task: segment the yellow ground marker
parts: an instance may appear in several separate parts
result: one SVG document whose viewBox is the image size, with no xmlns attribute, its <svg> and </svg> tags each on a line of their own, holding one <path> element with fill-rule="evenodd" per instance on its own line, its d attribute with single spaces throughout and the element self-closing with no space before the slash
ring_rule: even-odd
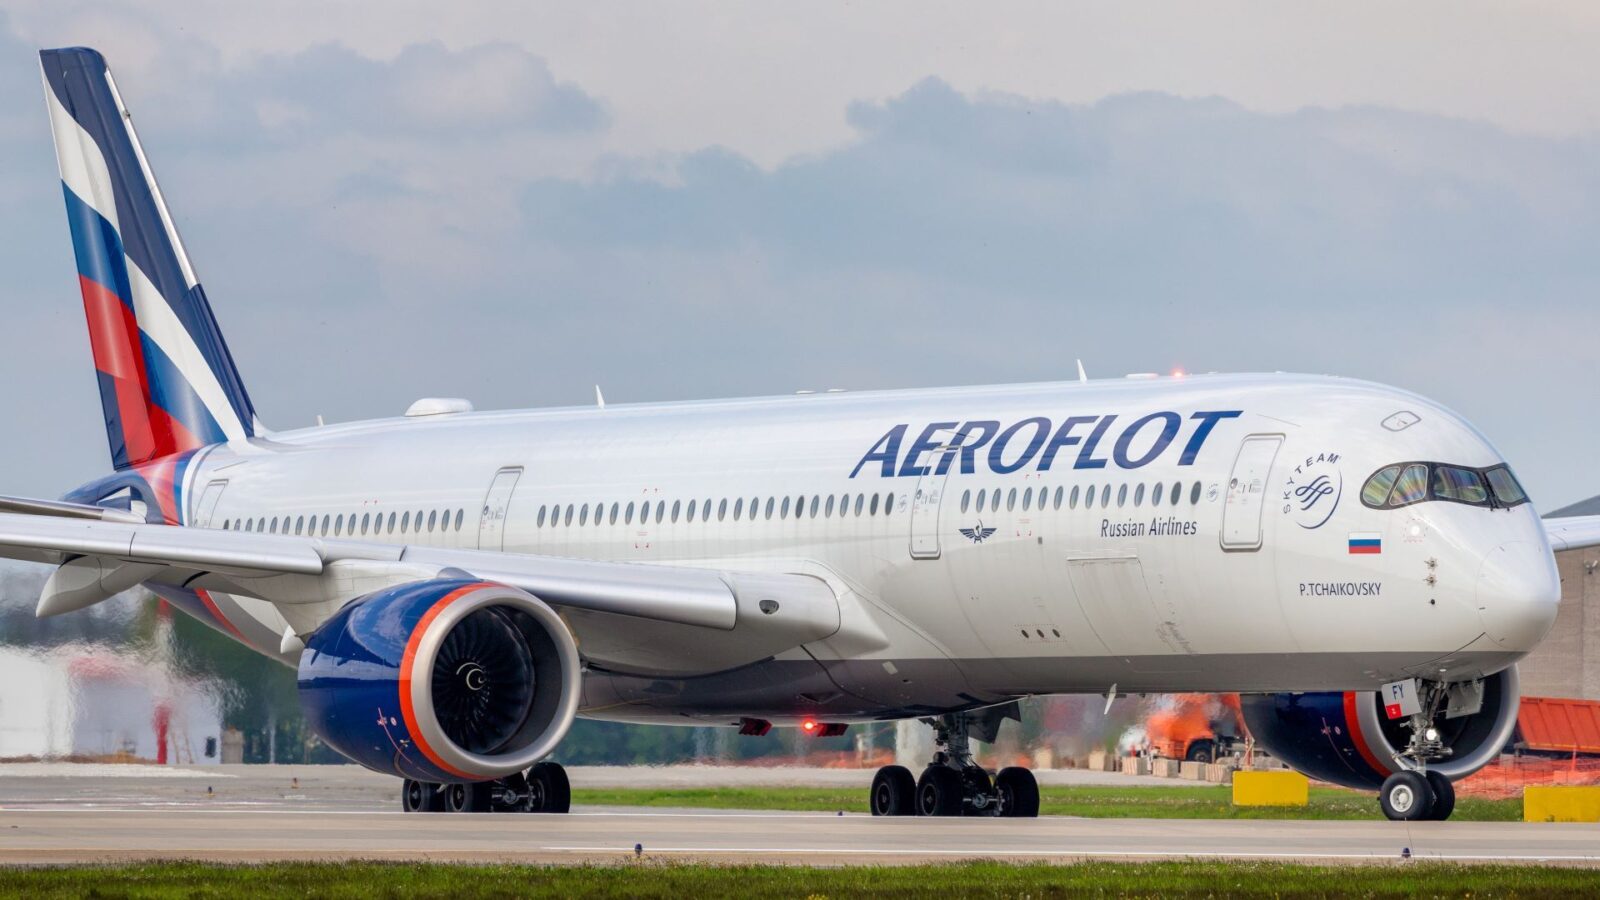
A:
<svg viewBox="0 0 1600 900">
<path fill-rule="evenodd" d="M 1238 771 L 1233 774 L 1232 801 L 1235 806 L 1304 806 L 1308 804 L 1309 790 L 1308 779 L 1299 772 L 1286 771 Z"/>
<path fill-rule="evenodd" d="M 1523 801 L 1525 822 L 1600 822 L 1600 786 L 1529 786 L 1524 788 Z"/>
</svg>

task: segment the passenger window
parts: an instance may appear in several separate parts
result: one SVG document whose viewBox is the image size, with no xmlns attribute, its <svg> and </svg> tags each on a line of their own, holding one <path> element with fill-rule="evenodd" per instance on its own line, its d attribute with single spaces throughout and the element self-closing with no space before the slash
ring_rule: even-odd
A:
<svg viewBox="0 0 1600 900">
<path fill-rule="evenodd" d="M 833 516 L 835 505 L 835 497 L 832 495 L 828 495 L 825 506 L 824 513 L 824 517 L 829 518 Z"/>
<path fill-rule="evenodd" d="M 610 513 L 608 519 L 608 524 L 613 525 L 617 524 L 618 519 L 620 515 L 620 504 L 617 502 L 613 502 L 611 506 Z"/>
<path fill-rule="evenodd" d="M 1201 482 L 1197 481 L 1193 484 L 1190 494 L 1190 499 L 1191 505 L 1197 505 L 1199 501 L 1202 489 Z"/>
<path fill-rule="evenodd" d="M 1152 506 L 1157 506 L 1161 505 L 1165 484 L 1158 482 L 1153 488 L 1151 498 Z"/>
<path fill-rule="evenodd" d="M 434 531 L 437 523 L 437 512 L 436 510 L 430 511 L 427 525 L 427 529 L 430 533 Z"/>
<path fill-rule="evenodd" d="M 1097 495 L 1097 488 L 1093 485 L 1089 485 L 1085 493 L 1084 500 L 1085 509 L 1091 509 L 1095 506 Z"/>
<path fill-rule="evenodd" d="M 1022 507 L 1023 511 L 1029 511 L 1031 507 L 1033 493 L 1033 489 L 1030 487 L 1024 491 L 1022 501 Z"/>
<path fill-rule="evenodd" d="M 536 524 L 538 528 L 542 528 L 546 525 L 547 508 L 545 505 L 541 505 L 538 510 Z M 402 518 L 402 530 L 403 532 L 409 527 L 409 511 Z"/>
<path fill-rule="evenodd" d="M 1178 505 L 1181 501 L 1182 487 L 1181 482 L 1174 482 L 1171 488 L 1170 503 L 1174 506 Z"/>
<path fill-rule="evenodd" d="M 969 510 L 971 497 L 971 493 L 970 489 L 963 492 L 960 505 L 960 512 L 964 514 Z"/>
<path fill-rule="evenodd" d="M 771 520 L 776 507 L 776 502 L 774 498 L 768 497 L 765 505 L 764 516 L 765 520 Z"/>
<path fill-rule="evenodd" d="M 1102 508 L 1108 508 L 1110 504 L 1111 487 L 1109 484 L 1102 486 L 1101 493 L 1100 504 Z"/>
<path fill-rule="evenodd" d="M 388 517 L 387 524 L 387 532 L 391 534 L 395 532 L 397 521 L 397 517 L 395 513 L 391 512 Z"/>
<path fill-rule="evenodd" d="M 813 495 L 810 501 L 808 515 L 813 518 L 818 517 L 820 496 Z M 831 507 L 831 496 L 828 503 Z"/>
<path fill-rule="evenodd" d="M 854 507 L 854 515 L 858 517 L 862 516 L 865 500 L 865 495 L 856 495 Z"/>
<path fill-rule="evenodd" d="M 1062 507 L 1065 491 L 1064 487 L 1059 486 L 1054 490 L 1053 509 L 1059 511 Z"/>
<path fill-rule="evenodd" d="M 1142 504 L 1145 492 L 1145 485 L 1141 483 L 1135 486 L 1133 503 L 1135 507 L 1141 506 Z"/>
<path fill-rule="evenodd" d="M 589 504 L 583 504 L 579 506 L 578 513 L 578 523 L 580 527 L 586 525 L 587 523 L 589 508 Z"/>
<path fill-rule="evenodd" d="M 630 501 L 624 509 L 624 524 L 631 525 L 634 516 L 635 506 L 635 502 Z"/>
<path fill-rule="evenodd" d="M 688 505 L 686 519 L 689 523 L 695 520 L 697 508 L 697 501 L 692 499 L 691 500 Z"/>
<path fill-rule="evenodd" d="M 1078 505 L 1080 494 L 1080 486 L 1074 486 L 1069 494 L 1068 505 L 1069 509 L 1075 509 Z"/>
<path fill-rule="evenodd" d="M 455 530 L 459 532 L 462 527 L 464 519 L 464 510 L 460 508 L 457 509 L 455 517 Z"/>
<path fill-rule="evenodd" d="M 342 534 L 344 521 L 344 517 L 341 513 L 338 517 L 335 522 L 334 534 L 337 536 Z"/>
<path fill-rule="evenodd" d="M 1475 470 L 1456 467 L 1434 465 L 1433 488 L 1436 497 L 1474 505 L 1488 505 L 1488 491 L 1479 472 Z"/>
<path fill-rule="evenodd" d="M 677 501 L 675 500 L 672 506 L 671 513 L 671 522 L 675 523 L 678 521 L 680 513 L 680 507 L 681 501 Z"/>
<path fill-rule="evenodd" d="M 895 496 L 893 492 L 886 492 L 884 495 L 884 514 L 887 516 L 893 513 L 895 501 Z"/>
<path fill-rule="evenodd" d="M 1125 506 L 1128 495 L 1128 485 L 1125 483 L 1119 486 L 1117 496 L 1117 504 L 1119 508 Z"/>
<path fill-rule="evenodd" d="M 870 515 L 877 515 L 880 499 L 878 494 L 875 493 L 871 495 L 869 511 Z"/>
<path fill-rule="evenodd" d="M 1396 480 L 1388 501 L 1389 507 L 1397 507 L 1420 501 L 1426 498 L 1427 488 L 1427 468 L 1423 464 L 1409 465 L 1403 470 Z"/>
<path fill-rule="evenodd" d="M 742 518 L 742 514 L 744 502 L 742 497 L 735 499 L 733 514 L 734 521 L 738 521 Z"/>
<path fill-rule="evenodd" d="M 781 519 L 787 519 L 789 513 L 791 502 L 791 498 L 785 496 L 782 501 L 779 517 Z"/>
<path fill-rule="evenodd" d="M 321 532 L 324 536 L 328 533 L 330 524 L 330 519 L 329 515 L 324 515 L 322 519 L 321 528 Z"/>
</svg>

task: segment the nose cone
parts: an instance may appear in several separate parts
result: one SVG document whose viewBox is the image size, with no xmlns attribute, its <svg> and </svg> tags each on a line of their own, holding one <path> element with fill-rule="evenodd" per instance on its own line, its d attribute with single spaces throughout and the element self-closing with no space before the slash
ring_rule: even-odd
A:
<svg viewBox="0 0 1600 900">
<path fill-rule="evenodd" d="M 1517 541 L 1502 544 L 1486 556 L 1480 569 L 1476 585 L 1476 597 L 1485 629 L 1490 638 L 1506 649 L 1529 651 L 1548 633 L 1556 618 L 1560 594 L 1559 577 L 1552 554 L 1543 546 L 1530 542 Z"/>
</svg>

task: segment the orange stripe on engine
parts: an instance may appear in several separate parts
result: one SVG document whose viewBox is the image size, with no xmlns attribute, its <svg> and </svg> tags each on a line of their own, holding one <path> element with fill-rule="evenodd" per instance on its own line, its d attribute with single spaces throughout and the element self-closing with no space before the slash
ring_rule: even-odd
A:
<svg viewBox="0 0 1600 900">
<path fill-rule="evenodd" d="M 444 771 L 459 777 L 472 780 L 475 776 L 457 769 L 444 762 L 429 744 L 418 727 L 412 701 L 412 669 L 421 639 L 432 622 L 449 605 L 465 595 L 488 586 L 484 581 L 461 587 L 445 595 L 426 611 L 413 629 L 406 646 L 400 666 L 399 696 L 402 718 L 415 744 L 430 761 Z"/>
<path fill-rule="evenodd" d="M 1344 707 L 1347 725 L 1352 741 L 1361 757 L 1380 775 L 1392 774 L 1392 768 L 1381 763 L 1369 746 L 1361 730 L 1356 703 L 1357 692 L 1348 692 L 1344 693 Z"/>
</svg>

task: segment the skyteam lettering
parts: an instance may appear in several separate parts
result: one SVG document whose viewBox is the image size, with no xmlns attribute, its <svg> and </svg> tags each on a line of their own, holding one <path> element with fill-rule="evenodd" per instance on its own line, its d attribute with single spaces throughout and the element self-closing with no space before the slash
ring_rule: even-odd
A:
<svg viewBox="0 0 1600 900">
<path fill-rule="evenodd" d="M 1106 469 L 1110 463 L 1121 469 L 1137 469 L 1157 461 L 1177 440 L 1186 420 L 1177 412 L 1161 410 L 1119 424 L 1119 415 L 1070 416 L 1056 424 L 1046 417 L 1035 416 L 1004 426 L 996 420 L 947 421 L 927 423 L 908 441 L 911 425 L 901 423 L 890 428 L 860 460 L 850 475 L 852 479 L 875 462 L 880 477 L 918 477 L 929 474 L 946 475 L 957 464 L 961 474 L 975 474 L 981 461 L 994 474 L 1008 474 L 1027 469 L 1043 473 L 1058 465 L 1075 469 Z M 1198 411 L 1187 416 L 1194 425 L 1175 464 L 1192 466 L 1218 421 L 1241 416 L 1242 410 Z"/>
</svg>

